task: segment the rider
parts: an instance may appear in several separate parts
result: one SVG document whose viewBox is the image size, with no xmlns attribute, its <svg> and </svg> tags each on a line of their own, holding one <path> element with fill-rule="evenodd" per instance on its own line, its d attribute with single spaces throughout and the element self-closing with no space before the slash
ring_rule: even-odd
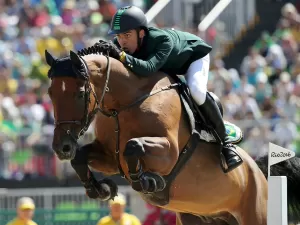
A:
<svg viewBox="0 0 300 225">
<path fill-rule="evenodd" d="M 168 74 L 185 74 L 191 94 L 198 106 L 200 111 L 207 117 L 212 124 L 222 142 L 221 157 L 222 170 L 226 173 L 232 170 L 242 164 L 243 160 L 238 154 L 234 145 L 229 142 L 222 116 L 217 105 L 214 100 L 207 92 L 207 86 L 210 60 L 209 53 L 212 48 L 200 38 L 192 34 L 172 29 L 160 29 L 148 26 L 146 17 L 142 10 L 134 6 L 128 6 L 119 9 L 114 16 L 110 26 L 109 35 L 115 35 L 114 43 L 110 42 L 107 46 L 111 56 L 121 61 L 127 67 L 139 76 L 148 76 L 160 70 Z"/>
</svg>

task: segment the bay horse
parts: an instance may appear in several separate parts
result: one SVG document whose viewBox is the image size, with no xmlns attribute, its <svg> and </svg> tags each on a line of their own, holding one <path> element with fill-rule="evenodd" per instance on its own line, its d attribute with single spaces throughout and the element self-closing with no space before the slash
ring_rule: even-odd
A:
<svg viewBox="0 0 300 225">
<path fill-rule="evenodd" d="M 70 160 L 89 197 L 102 200 L 112 199 L 117 193 L 117 186 L 108 178 L 96 182 L 90 168 L 107 175 L 118 174 L 123 175 L 135 191 L 139 192 L 142 198 L 149 203 L 176 212 L 177 216 L 177 224 L 188 225 L 267 225 L 267 156 L 262 157 L 255 162 L 242 148 L 236 147 L 244 161 L 242 165 L 228 173 L 223 173 L 220 166 L 220 145 L 217 139 L 213 139 L 213 134 L 202 130 L 212 130 L 208 122 L 195 124 L 195 114 L 191 113 L 192 105 L 186 93 L 187 90 L 183 83 L 162 72 L 158 72 L 148 77 L 137 77 L 120 62 L 94 49 L 89 48 L 78 54 L 72 51 L 68 57 L 56 59 L 49 52 L 45 52 L 46 60 L 50 67 L 48 74 L 51 82 L 48 92 L 54 108 L 55 126 L 52 148 L 60 160 Z M 291 211 L 295 220 L 299 221 L 300 197 L 300 187 L 299 158 L 294 158 L 271 167 L 272 175 L 284 174 L 288 179 L 288 197 Z M 94 120 L 96 137 L 94 141 L 78 149 L 77 140 L 87 129 Z"/>
</svg>

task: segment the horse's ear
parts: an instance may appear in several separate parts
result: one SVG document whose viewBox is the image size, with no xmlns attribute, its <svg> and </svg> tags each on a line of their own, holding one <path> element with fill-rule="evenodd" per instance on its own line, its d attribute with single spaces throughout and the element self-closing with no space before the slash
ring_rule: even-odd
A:
<svg viewBox="0 0 300 225">
<path fill-rule="evenodd" d="M 70 52 L 70 58 L 72 62 L 77 68 L 81 68 L 83 64 L 82 60 L 80 58 L 75 52 L 71 51 Z"/>
<path fill-rule="evenodd" d="M 81 78 L 86 79 L 88 78 L 88 70 L 84 62 L 76 52 L 70 51 L 70 57 L 72 64 L 73 70 L 77 75 L 77 76 Z"/>
<path fill-rule="evenodd" d="M 52 66 L 56 59 L 46 50 L 45 51 L 45 57 L 46 61 L 49 66 Z"/>
</svg>

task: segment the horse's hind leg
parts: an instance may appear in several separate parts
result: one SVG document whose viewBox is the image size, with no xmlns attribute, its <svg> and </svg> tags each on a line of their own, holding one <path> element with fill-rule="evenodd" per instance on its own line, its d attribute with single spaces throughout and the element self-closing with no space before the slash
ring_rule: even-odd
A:
<svg viewBox="0 0 300 225">
<path fill-rule="evenodd" d="M 242 212 L 241 213 L 240 225 L 254 225 L 252 224 L 259 225 L 267 225 L 267 221 L 266 206 L 267 205 L 263 206 L 264 198 L 263 200 L 262 198 L 260 203 L 255 203 L 254 201 L 256 200 L 248 198 L 249 199 L 247 203 L 245 203 L 249 205 L 244 207 Z"/>
<path fill-rule="evenodd" d="M 163 190 L 165 187 L 165 182 L 161 175 L 165 175 L 169 173 L 172 169 L 176 162 L 178 157 L 178 151 L 170 148 L 170 143 L 167 138 L 163 137 L 142 137 L 140 138 L 134 138 L 128 141 L 124 152 L 124 156 L 129 168 L 129 174 L 132 181 L 132 188 L 138 191 L 155 192 Z M 144 171 L 152 171 L 150 172 L 142 172 Z"/>
<path fill-rule="evenodd" d="M 238 219 L 241 225 L 267 225 L 267 190 L 268 186 L 265 178 L 261 172 L 257 170 L 250 173 L 249 179 L 244 199 L 240 200 L 242 205 L 239 208 L 240 212 L 239 213 L 240 215 Z"/>
</svg>

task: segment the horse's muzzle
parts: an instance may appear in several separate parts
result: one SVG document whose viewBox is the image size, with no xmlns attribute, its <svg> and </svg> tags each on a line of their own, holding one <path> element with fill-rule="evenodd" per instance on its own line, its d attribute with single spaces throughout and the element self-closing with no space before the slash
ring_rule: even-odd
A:
<svg viewBox="0 0 300 225">
<path fill-rule="evenodd" d="M 52 147 L 55 152 L 57 156 L 60 160 L 71 160 L 75 158 L 77 146 L 77 143 L 76 143 L 71 140 L 65 140 L 59 143 L 56 143 L 53 141 Z"/>
</svg>

